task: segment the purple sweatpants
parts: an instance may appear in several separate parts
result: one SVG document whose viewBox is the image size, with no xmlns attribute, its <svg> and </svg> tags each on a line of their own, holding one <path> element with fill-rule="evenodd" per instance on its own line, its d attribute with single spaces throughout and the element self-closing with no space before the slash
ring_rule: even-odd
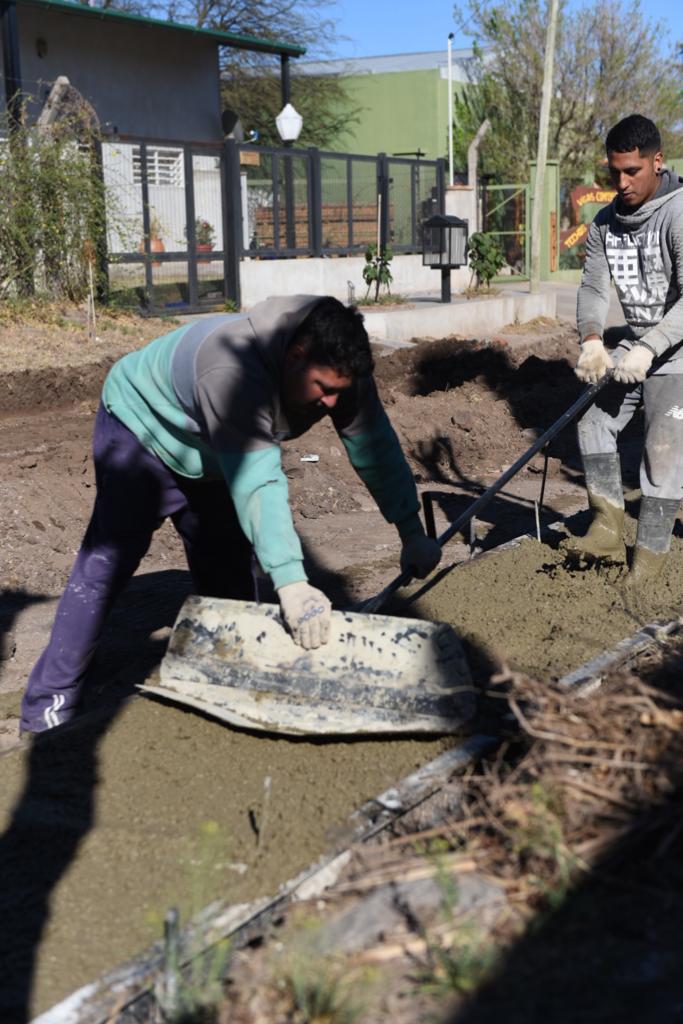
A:
<svg viewBox="0 0 683 1024">
<path fill-rule="evenodd" d="M 74 715 L 82 685 L 112 603 L 137 569 L 149 546 L 154 532 L 169 516 L 182 540 L 196 592 L 206 596 L 252 599 L 251 547 L 241 529 L 225 482 L 188 479 L 173 472 L 155 455 L 145 449 L 131 431 L 100 405 L 94 427 L 93 452 L 97 491 L 92 516 L 57 611 L 49 643 L 31 673 L 22 703 L 21 730 L 39 732 L 65 722 Z"/>
</svg>

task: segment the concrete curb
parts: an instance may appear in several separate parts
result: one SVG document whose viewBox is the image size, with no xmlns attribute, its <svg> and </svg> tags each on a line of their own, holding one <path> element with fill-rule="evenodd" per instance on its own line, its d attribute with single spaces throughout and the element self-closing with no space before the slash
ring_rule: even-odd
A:
<svg viewBox="0 0 683 1024">
<path fill-rule="evenodd" d="M 370 339 L 377 341 L 406 342 L 414 338 L 426 339 L 447 337 L 455 334 L 476 337 L 488 336 L 509 324 L 526 322 L 540 316 L 555 318 L 557 300 L 554 292 L 544 292 L 537 294 L 510 291 L 499 293 L 490 297 L 467 299 L 458 298 L 449 304 L 426 302 L 403 308 L 388 310 L 361 308 Z"/>
</svg>

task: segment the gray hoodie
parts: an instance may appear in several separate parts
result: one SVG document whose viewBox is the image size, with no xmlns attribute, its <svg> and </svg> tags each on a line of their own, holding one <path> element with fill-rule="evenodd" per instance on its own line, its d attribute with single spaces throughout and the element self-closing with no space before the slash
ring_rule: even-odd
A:
<svg viewBox="0 0 683 1024">
<path fill-rule="evenodd" d="M 644 339 L 657 352 L 652 371 L 660 374 L 683 373 L 683 179 L 665 169 L 659 188 L 654 197 L 634 212 L 628 212 L 618 198 L 599 212 L 590 227 L 586 248 L 586 258 L 577 303 L 577 324 L 581 339 L 591 334 L 602 335 L 609 305 L 610 278 L 614 281 L 627 325 L 624 339 L 619 343 L 618 350 L 630 349 L 635 339 Z"/>
</svg>

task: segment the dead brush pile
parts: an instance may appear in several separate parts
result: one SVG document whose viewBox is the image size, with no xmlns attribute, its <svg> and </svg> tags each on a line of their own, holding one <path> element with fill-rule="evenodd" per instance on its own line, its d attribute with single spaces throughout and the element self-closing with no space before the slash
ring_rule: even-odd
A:
<svg viewBox="0 0 683 1024">
<path fill-rule="evenodd" d="M 459 819 L 412 836 L 412 842 L 440 839 L 467 852 L 468 862 L 505 887 L 510 904 L 526 919 L 561 902 L 573 884 L 588 874 L 625 880 L 625 865 L 633 866 L 642 854 L 649 861 L 651 885 L 668 885 L 665 867 L 683 834 L 683 638 L 680 632 L 628 669 L 615 670 L 593 693 L 565 693 L 506 669 L 493 678 L 487 698 L 501 708 L 507 736 L 494 759 L 473 770 L 464 780 Z"/>
</svg>

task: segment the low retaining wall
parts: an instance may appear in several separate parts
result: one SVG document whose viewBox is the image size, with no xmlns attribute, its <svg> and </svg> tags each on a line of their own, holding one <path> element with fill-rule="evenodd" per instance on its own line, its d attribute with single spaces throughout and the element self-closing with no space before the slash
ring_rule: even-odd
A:
<svg viewBox="0 0 683 1024">
<path fill-rule="evenodd" d="M 548 292 L 533 294 L 514 291 L 485 298 L 465 299 L 457 298 L 449 304 L 426 302 L 390 310 L 363 310 L 367 329 L 371 338 L 378 341 L 408 341 L 414 338 L 441 338 L 456 334 L 477 337 L 487 337 L 509 324 L 526 322 L 540 316 L 556 317 L 556 294 Z"/>
<path fill-rule="evenodd" d="M 242 306 L 247 309 L 271 295 L 303 294 L 331 295 L 345 302 L 349 301 L 351 284 L 356 300 L 364 296 L 367 288 L 361 275 L 366 262 L 363 257 L 283 259 L 244 259 L 240 265 L 241 295 Z M 441 281 L 440 274 L 422 265 L 422 258 L 420 254 L 396 255 L 391 262 L 391 271 L 394 279 L 391 288 L 393 293 L 404 296 L 423 295 L 440 291 Z M 451 272 L 451 285 L 454 292 L 467 288 L 471 274 L 470 269 L 462 268 Z"/>
</svg>

